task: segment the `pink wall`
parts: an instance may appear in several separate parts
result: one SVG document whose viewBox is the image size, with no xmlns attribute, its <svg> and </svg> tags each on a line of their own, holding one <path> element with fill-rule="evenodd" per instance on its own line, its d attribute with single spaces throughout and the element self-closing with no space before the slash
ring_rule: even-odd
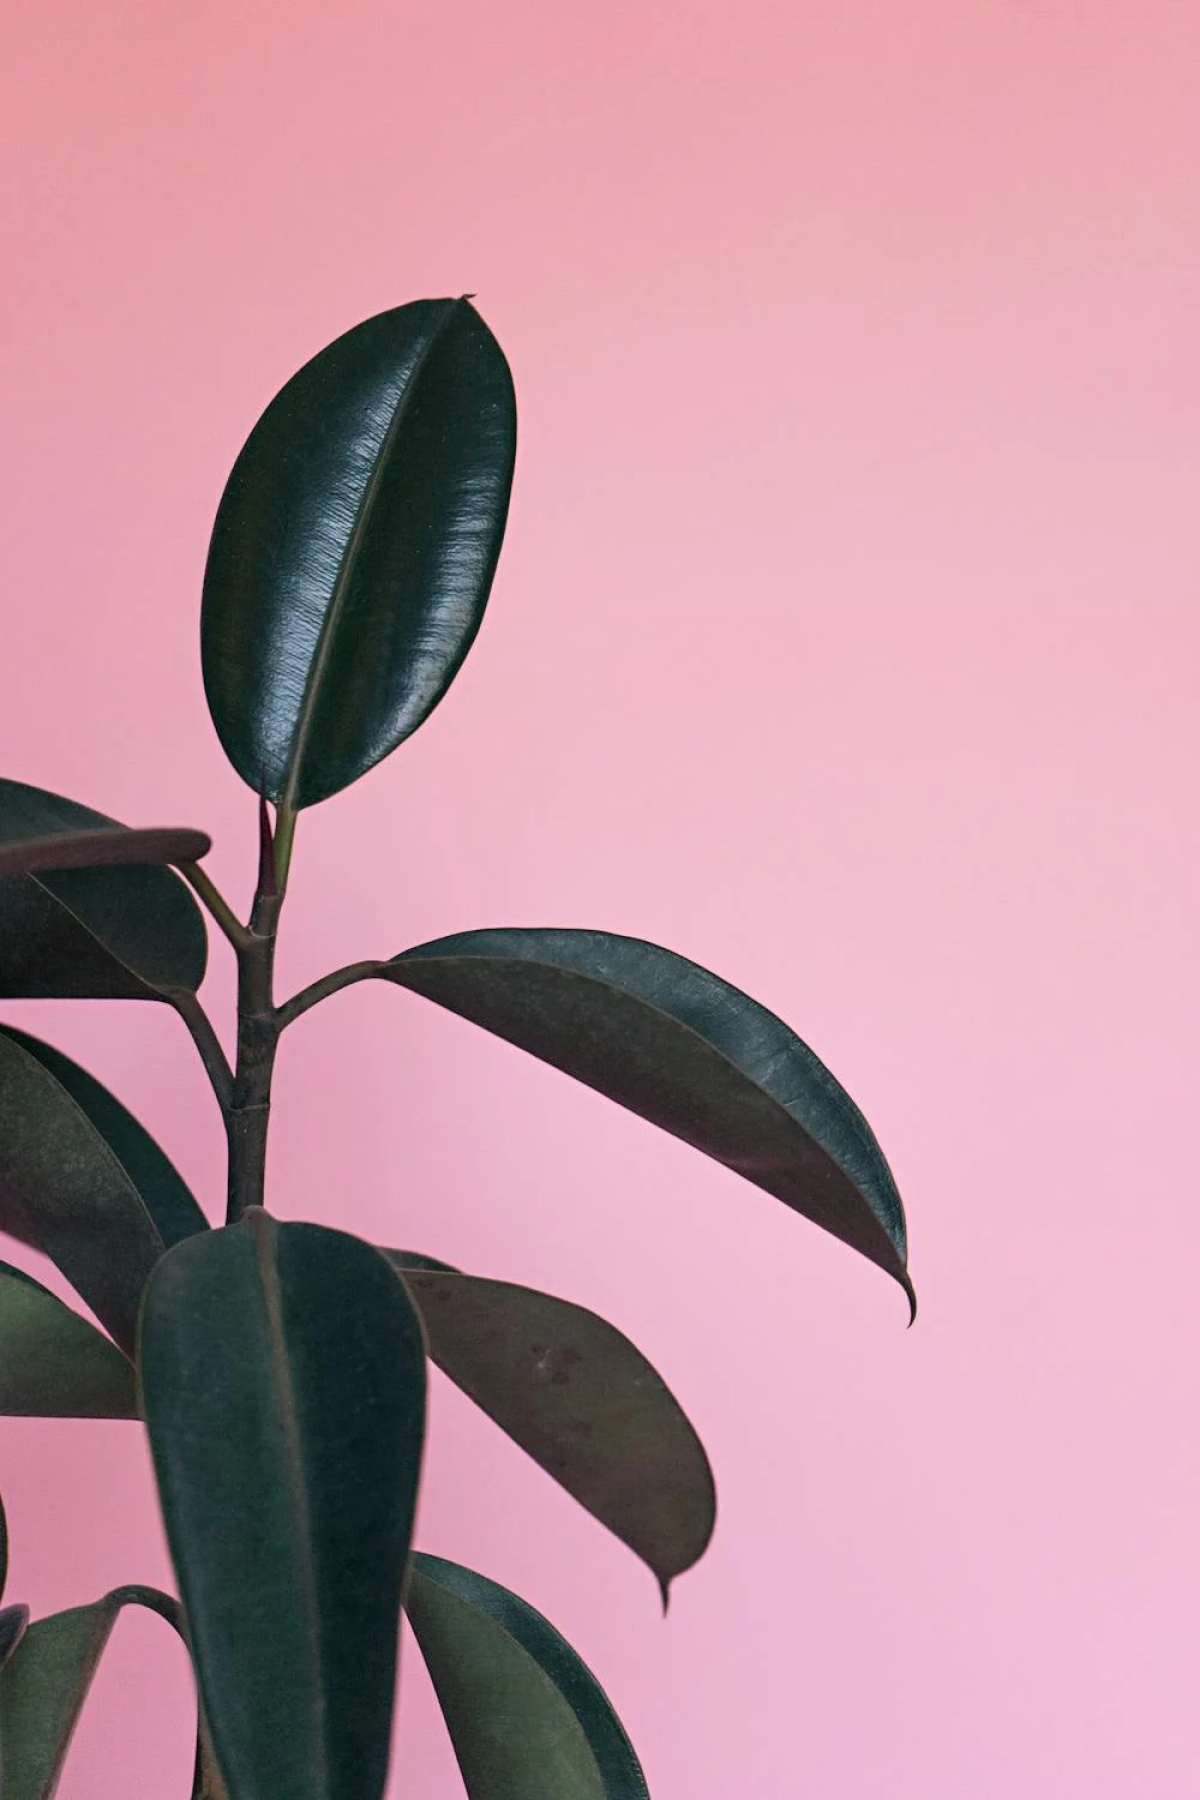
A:
<svg viewBox="0 0 1200 1800">
<path fill-rule="evenodd" d="M 284 965 L 289 979 L 476 923 L 598 923 L 674 944 L 769 1001 L 833 1064 L 873 1118 L 906 1191 L 923 1316 L 906 1335 L 902 1299 L 876 1272 L 736 1180 L 585 1092 L 402 994 L 357 990 L 300 1026 L 284 1057 L 272 1203 L 588 1301 L 632 1333 L 683 1396 L 715 1456 L 723 1506 L 717 1544 L 661 1624 L 648 1578 L 457 1397 L 438 1386 L 422 1538 L 518 1587 L 560 1623 L 602 1674 L 643 1752 L 656 1800 L 1065 1800 L 1184 1800 L 1197 1792 L 1198 1486 L 1195 1167 L 1182 1141 L 1195 1091 L 1197 459 L 1200 455 L 1200 12 L 1185 0 L 906 0 L 395 4 L 8 0 L 1 71 L 3 507 L 0 766 L 130 819 L 212 827 L 217 877 L 245 895 L 253 811 L 208 728 L 195 658 L 197 592 L 210 519 L 229 463 L 258 410 L 302 358 L 366 313 L 420 294 L 473 289 L 514 363 L 524 431 L 510 536 L 485 631 L 449 701 L 405 752 L 304 822 Z M 0 1422 L 0 1484 L 11 1502 L 20 1595 L 47 1609 L 164 1572 L 146 1464 L 133 1428 Z M 63 1800 L 182 1792 L 188 1730 L 183 1669 L 154 1620 L 123 1624 L 62 1790 Z M 149 1009 L 9 1007 L 87 1060 L 141 1111 L 206 1196 L 219 1187 L 216 1125 L 181 1030 Z M 407 1800 L 452 1800 L 461 1790 L 413 1656 L 404 1695 Z"/>
</svg>

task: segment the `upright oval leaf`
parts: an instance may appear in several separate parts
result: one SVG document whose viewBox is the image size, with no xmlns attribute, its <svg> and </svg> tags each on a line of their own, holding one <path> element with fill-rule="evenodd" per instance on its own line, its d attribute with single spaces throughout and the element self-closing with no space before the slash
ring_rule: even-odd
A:
<svg viewBox="0 0 1200 1800">
<path fill-rule="evenodd" d="M 217 515 L 203 587 L 202 645 L 205 688 L 218 736 L 237 772 L 257 793 L 291 808 L 307 807 L 341 790 L 376 764 L 422 723 L 452 681 L 479 627 L 500 549 L 509 498 L 515 447 L 515 405 L 508 366 L 491 332 L 465 299 L 415 302 L 369 319 L 333 342 L 294 376 L 261 417 L 235 464 Z"/>
<path fill-rule="evenodd" d="M 503 1587 L 455 1563 L 423 1554 L 416 1556 L 405 1607 L 437 1692 L 470 1800 L 648 1800 L 646 1782 L 629 1740 L 600 1686 L 578 1656 L 541 1614 Z"/>
<path fill-rule="evenodd" d="M 638 939 L 590 931 L 515 928 L 464 933 L 423 944 L 375 968 L 373 973 L 417 992 L 546 1061 L 704 1152 L 801 1213 L 889 1272 L 911 1297 L 902 1203 L 883 1153 L 857 1106 L 815 1054 L 775 1015 L 726 982 L 683 957 Z"/>
<path fill-rule="evenodd" d="M 0 1262 L 0 1416 L 137 1418 L 137 1397 L 133 1366 L 111 1341 L 31 1277 L 8 1265 Z"/>
<path fill-rule="evenodd" d="M 592 1311 L 522 1286 L 429 1268 L 430 1259 L 391 1252 L 420 1312 L 432 1360 L 524 1450 L 652 1569 L 665 1598 L 671 1581 L 699 1559 L 710 1540 L 716 1515 L 712 1470 L 698 1436 L 662 1378 L 626 1337 Z"/>
<path fill-rule="evenodd" d="M 127 1170 L 84 1111 L 40 1057 L 30 1053 L 12 1032 L 0 1032 L 0 1230 L 50 1256 L 122 1348 L 132 1354 L 140 1299 L 146 1278 L 165 1248 L 163 1237 Z"/>
<path fill-rule="evenodd" d="M 237 1225 L 187 1239 L 164 1256 L 146 1288 L 139 1349 L 142 1400 L 171 1552 L 181 1588 L 205 1717 L 230 1800 L 379 1800 L 386 1782 L 401 1588 L 409 1547 L 423 1435 L 425 1363 L 420 1325 L 402 1282 L 381 1255 L 357 1239 L 322 1227 L 275 1222 L 254 1208 Z"/>
<path fill-rule="evenodd" d="M 140 1604 L 158 1613 L 181 1631 L 178 1606 L 170 1597 L 148 1588 L 130 1587 L 115 1590 L 96 1603 L 61 1612 L 30 1624 L 0 1674 L 0 1792 L 5 1800 L 53 1800 L 70 1743 L 105 1646 L 123 1605 Z"/>
<path fill-rule="evenodd" d="M 27 784 L 0 780 L 0 859 L 8 845 L 15 860 L 31 861 L 30 841 L 43 843 L 43 858 L 26 873 L 4 873 L 0 863 L 0 996 L 12 998 L 84 997 L 170 1000 L 172 992 L 196 990 L 204 977 L 207 949 L 204 920 L 186 885 L 169 868 L 142 864 L 48 867 L 44 840 L 87 834 L 93 839 L 126 830 L 101 813 Z M 197 850 L 201 835 L 186 833 L 183 848 Z"/>
<path fill-rule="evenodd" d="M 0 1036 L 6 1037 L 37 1060 L 70 1096 L 123 1167 L 149 1213 L 167 1248 L 182 1238 L 208 1228 L 208 1222 L 187 1185 L 157 1143 L 115 1096 L 71 1058 L 47 1043 L 13 1027 L 0 1025 Z"/>
</svg>

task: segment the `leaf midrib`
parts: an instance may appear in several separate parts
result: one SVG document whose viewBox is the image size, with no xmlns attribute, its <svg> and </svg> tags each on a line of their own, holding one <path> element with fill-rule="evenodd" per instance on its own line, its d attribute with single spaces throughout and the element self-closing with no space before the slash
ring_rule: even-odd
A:
<svg viewBox="0 0 1200 1800">
<path fill-rule="evenodd" d="M 300 1422 L 283 1318 L 282 1293 L 276 1255 L 278 1239 L 271 1221 L 264 1215 L 261 1220 L 249 1221 L 265 1304 L 271 1367 L 274 1377 L 300 1545 L 299 1590 L 316 1671 L 315 1692 L 315 1768 L 318 1794 L 328 1794 L 327 1706 L 322 1671 L 321 1611 L 316 1582 L 313 1521 L 304 1469 Z"/>
<path fill-rule="evenodd" d="M 431 331 L 410 372 L 383 437 L 342 556 L 328 608 L 323 619 L 294 728 L 286 778 L 279 805 L 294 812 L 304 756 L 320 691 L 332 652 L 337 625 L 345 605 L 373 509 L 376 504 L 390 453 L 414 398 L 424 366 L 453 314 L 466 302 L 461 299 L 447 301 L 441 318 Z"/>
</svg>

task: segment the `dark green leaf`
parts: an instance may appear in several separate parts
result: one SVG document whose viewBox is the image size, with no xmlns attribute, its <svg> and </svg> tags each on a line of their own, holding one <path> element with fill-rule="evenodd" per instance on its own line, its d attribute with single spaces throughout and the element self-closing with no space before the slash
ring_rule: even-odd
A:
<svg viewBox="0 0 1200 1800">
<path fill-rule="evenodd" d="M 187 1239 L 164 1256 L 146 1288 L 140 1343 L 142 1398 L 170 1545 L 183 1597 L 206 1720 L 230 1800 L 379 1800 L 386 1779 L 401 1584 L 408 1552 L 423 1434 L 425 1363 L 420 1325 L 402 1282 L 380 1254 L 353 1237 L 312 1225 L 278 1224 L 253 1208 L 240 1224 Z"/>
<path fill-rule="evenodd" d="M 145 1279 L 165 1248 L 161 1234 L 127 1172 L 81 1108 L 40 1059 L 30 1054 L 12 1034 L 0 1032 L 0 1230 L 49 1255 L 121 1346 L 132 1354 L 138 1309 Z"/>
<path fill-rule="evenodd" d="M 0 1792 L 5 1800 L 51 1800 L 57 1787 L 69 1745 L 101 1657 L 121 1608 L 129 1603 L 147 1606 L 181 1630 L 178 1605 L 165 1595 L 141 1586 L 116 1590 L 98 1602 L 62 1612 L 31 1623 L 0 1675 Z"/>
<path fill-rule="evenodd" d="M 112 1342 L 38 1283 L 11 1266 L 0 1262 L 0 1416 L 137 1418 L 137 1397 L 133 1366 Z"/>
<path fill-rule="evenodd" d="M 59 870 L 134 865 L 157 865 L 196 862 L 211 849 L 211 840 L 203 833 L 185 829 L 131 829 L 114 825 L 87 831 L 61 831 L 0 845 L 0 877 Z"/>
<path fill-rule="evenodd" d="M 7 1583 L 9 1556 L 9 1538 L 6 1512 L 1 1498 L 0 1500 L 0 1600 L 2 1600 Z"/>
<path fill-rule="evenodd" d="M 100 1082 L 62 1052 L 30 1034 L 0 1024 L 0 1036 L 6 1037 L 37 1059 L 82 1111 L 123 1167 L 142 1200 L 166 1247 L 209 1226 L 194 1196 L 165 1154 L 139 1122 Z"/>
<path fill-rule="evenodd" d="M 811 1050 L 775 1015 L 707 970 L 662 948 L 624 936 L 577 930 L 503 929 L 468 932 L 422 945 L 376 967 L 374 973 L 419 993 L 552 1064 L 706 1153 L 800 1212 L 892 1274 L 911 1298 L 902 1203 L 885 1158 L 859 1109 Z"/>
<path fill-rule="evenodd" d="M 173 991 L 194 991 L 203 979 L 207 954 L 204 920 L 186 885 L 167 867 L 133 866 L 79 867 L 5 876 L 0 882 L 0 996 L 12 998 L 75 997 L 169 999 Z M 41 789 L 0 779 L 0 847 L 66 834 L 124 831 L 104 815 Z"/>
<path fill-rule="evenodd" d="M 29 1608 L 23 1605 L 11 1605 L 0 1609 L 0 1670 L 10 1660 L 26 1631 L 29 1621 Z"/>
<path fill-rule="evenodd" d="M 713 1478 L 703 1447 L 676 1400 L 651 1365 L 626 1337 L 591 1311 L 525 1287 L 428 1268 L 430 1259 L 392 1253 L 420 1311 L 432 1360 L 563 1487 L 649 1565 L 665 1594 L 671 1580 L 698 1560 L 711 1537 L 715 1514 Z"/>
<path fill-rule="evenodd" d="M 205 577 L 202 623 L 203 678 L 214 723 L 231 763 L 255 791 L 290 808 L 307 807 L 339 791 L 371 768 L 417 728 L 445 693 L 478 630 L 501 545 L 515 455 L 515 408 L 510 373 L 494 337 L 466 300 L 420 301 L 376 316 L 343 335 L 300 370 L 268 407 L 236 462 L 218 512 Z"/>
<path fill-rule="evenodd" d="M 626 1734 L 598 1683 L 561 1635 L 532 1607 L 499 1585 L 459 1565 L 426 1555 L 417 1555 L 405 1607 L 438 1694 L 470 1800 L 647 1800 L 646 1782 Z"/>
</svg>

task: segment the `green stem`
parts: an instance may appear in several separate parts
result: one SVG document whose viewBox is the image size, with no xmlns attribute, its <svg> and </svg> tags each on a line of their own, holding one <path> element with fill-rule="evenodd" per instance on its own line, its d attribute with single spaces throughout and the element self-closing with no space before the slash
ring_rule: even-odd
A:
<svg viewBox="0 0 1200 1800">
<path fill-rule="evenodd" d="M 227 1222 L 236 1222 L 250 1206 L 264 1205 L 267 1142 L 273 1071 L 284 1017 L 274 1000 L 274 964 L 277 933 L 297 817 L 291 809 L 277 808 L 274 831 L 265 800 L 260 806 L 260 848 L 258 885 L 248 927 L 241 924 L 208 876 L 194 863 L 182 865 L 182 872 L 234 945 L 238 963 L 237 1037 L 236 1064 L 232 1067 L 196 994 L 177 990 L 168 996 L 191 1032 L 211 1081 L 224 1117 L 228 1149 Z"/>
<path fill-rule="evenodd" d="M 234 1074 L 226 1054 L 206 1013 L 196 994 L 185 990 L 176 990 L 170 994 L 171 1003 L 184 1022 L 192 1036 L 223 1112 L 228 1108 L 232 1098 L 234 1083 Z"/>
<path fill-rule="evenodd" d="M 273 859 L 275 885 L 281 895 L 286 892 L 288 876 L 293 848 L 297 816 L 296 810 L 285 804 L 281 804 L 276 811 L 273 839 L 274 854 Z"/>
<path fill-rule="evenodd" d="M 179 872 L 192 887 L 235 949 L 241 951 L 249 935 L 247 928 L 235 915 L 232 908 L 203 869 L 196 863 L 178 864 Z"/>
<path fill-rule="evenodd" d="M 229 1154 L 227 1222 L 236 1222 L 249 1206 L 264 1205 L 266 1156 L 273 1071 L 281 1027 L 280 1016 L 273 999 L 273 978 L 277 925 L 283 894 L 264 892 L 261 887 L 256 899 L 248 941 L 239 952 L 238 1032 L 236 1069 L 226 1119 Z"/>
<path fill-rule="evenodd" d="M 260 846 L 258 886 L 245 939 L 238 949 L 239 972 L 237 1057 L 231 1099 L 225 1114 L 229 1152 L 227 1222 L 237 1222 L 250 1206 L 263 1206 L 272 1079 L 281 1026 L 280 1013 L 274 1002 L 274 964 L 277 933 L 296 815 L 278 808 L 274 832 L 265 800 L 260 807 Z M 279 832 L 286 831 L 286 845 L 281 856 Z"/>
<path fill-rule="evenodd" d="M 386 965 L 382 960 L 374 959 L 349 965 L 316 981 L 295 995 L 278 1009 L 278 1018 L 281 1029 L 288 1026 L 313 1006 L 330 995 L 358 982 L 376 976 Z"/>
</svg>

